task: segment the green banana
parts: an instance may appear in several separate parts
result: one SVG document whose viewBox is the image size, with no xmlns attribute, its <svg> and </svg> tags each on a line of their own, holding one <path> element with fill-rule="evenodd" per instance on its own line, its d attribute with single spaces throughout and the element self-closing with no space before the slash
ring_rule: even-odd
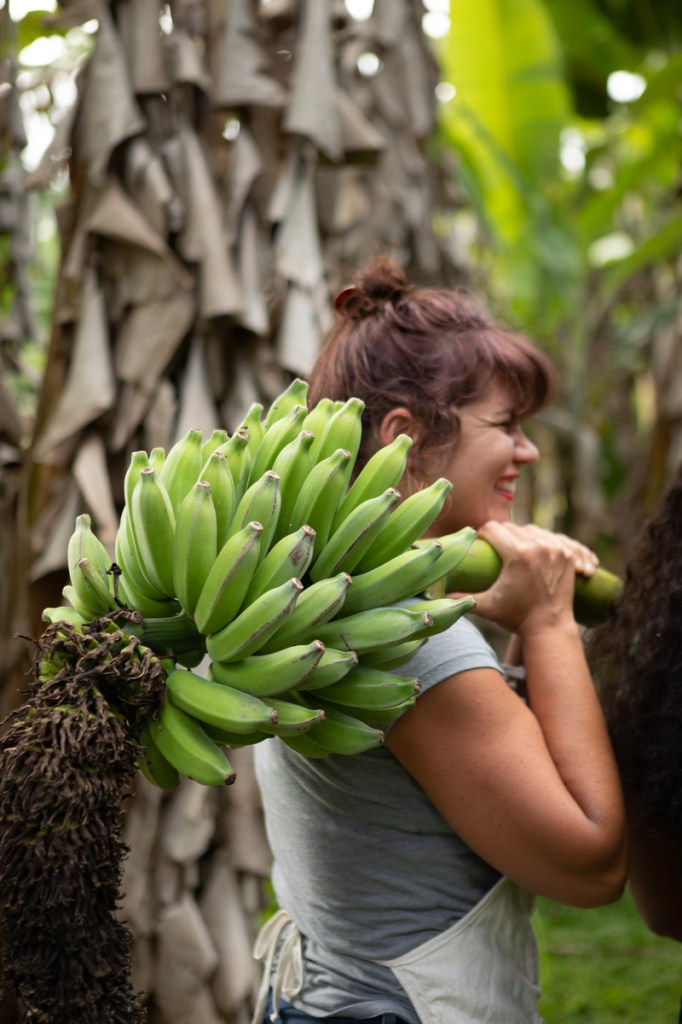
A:
<svg viewBox="0 0 682 1024">
<path fill-rule="evenodd" d="M 324 652 L 314 671 L 305 681 L 305 691 L 317 690 L 328 686 L 340 680 L 359 664 L 359 658 L 355 651 L 341 650 L 330 648 L 324 648 Z"/>
<path fill-rule="evenodd" d="M 221 747 L 237 748 L 251 745 L 272 738 L 272 735 L 262 730 L 254 730 L 247 733 L 238 733 L 224 729 L 220 729 L 207 723 L 202 723 L 202 726 L 210 738 Z"/>
<path fill-rule="evenodd" d="M 259 522 L 250 522 L 226 541 L 211 566 L 194 608 L 194 618 L 198 628 L 204 634 L 214 633 L 232 621 L 239 611 L 259 562 L 263 529 Z"/>
<path fill-rule="evenodd" d="M 254 695 L 222 683 L 215 682 L 185 669 L 177 669 L 169 674 L 166 682 L 168 697 L 174 705 L 201 722 L 205 722 L 217 728 L 235 733 L 246 733 L 274 725 L 277 721 L 277 714 L 270 706 Z"/>
<path fill-rule="evenodd" d="M 442 553 L 442 546 L 436 539 L 421 548 L 409 548 L 373 570 L 353 576 L 353 585 L 346 598 L 343 614 L 348 615 L 385 605 L 394 604 L 406 598 L 417 596 L 434 576 L 434 569 Z"/>
<path fill-rule="evenodd" d="M 324 720 L 325 715 L 322 710 L 310 707 L 291 701 L 274 698 L 264 698 L 263 700 L 276 716 L 276 721 L 265 728 L 268 733 L 278 736 L 288 736 L 295 735 L 308 731 L 310 727 Z"/>
<path fill-rule="evenodd" d="M 288 534 L 272 546 L 260 563 L 252 579 L 243 602 L 247 605 L 266 590 L 276 586 L 293 577 L 302 578 L 309 567 L 312 557 L 316 531 L 306 524 L 292 534 Z"/>
<path fill-rule="evenodd" d="M 91 564 L 106 573 L 110 570 L 112 562 L 106 548 L 93 531 L 91 523 L 91 517 L 84 512 L 76 518 L 74 531 L 68 542 L 67 549 L 67 561 L 69 566 L 75 565 L 81 558 L 87 558 Z"/>
<path fill-rule="evenodd" d="M 252 462 L 264 436 L 263 407 L 262 403 L 253 401 L 237 431 L 244 431 L 248 435 L 249 465 Z"/>
<path fill-rule="evenodd" d="M 178 511 L 180 506 L 194 484 L 198 480 L 203 463 L 202 456 L 202 442 L 203 436 L 201 430 L 191 429 L 169 449 L 158 477 L 169 497 L 175 515 Z"/>
<path fill-rule="evenodd" d="M 416 707 L 417 695 L 416 694 L 407 698 L 402 702 L 389 708 L 352 708 L 353 717 L 372 727 L 382 729 L 396 721 L 408 711 L 412 710 Z M 331 704 L 337 711 L 349 711 L 341 705 L 337 705 Z"/>
<path fill-rule="evenodd" d="M 418 693 L 422 687 L 418 679 L 402 676 L 391 672 L 359 665 L 339 681 L 325 688 L 323 696 L 324 701 L 330 701 L 337 705 L 350 708 L 386 710 L 404 702 Z"/>
<path fill-rule="evenodd" d="M 248 485 L 251 462 L 251 454 L 249 448 L 249 431 L 240 429 L 234 432 L 225 444 L 221 445 L 216 451 L 224 454 L 233 480 L 235 493 L 235 503 L 241 499 Z"/>
<path fill-rule="evenodd" d="M 166 455 L 165 449 L 161 446 L 157 446 L 152 448 L 149 454 L 149 464 L 155 470 L 157 474 L 160 474 L 165 461 Z"/>
<path fill-rule="evenodd" d="M 181 610 L 179 602 L 173 599 L 156 600 L 137 590 L 129 576 L 122 570 L 123 575 L 119 579 L 118 583 L 119 593 L 119 598 L 128 609 L 138 611 L 145 618 L 166 618 L 174 616 Z"/>
<path fill-rule="evenodd" d="M 244 658 L 259 651 L 280 625 L 292 611 L 303 586 L 298 579 L 293 578 L 280 586 L 267 591 L 240 612 L 234 620 L 220 630 L 207 636 L 206 641 L 207 653 L 212 660 L 227 662 Z"/>
<path fill-rule="evenodd" d="M 212 499 L 216 514 L 217 540 L 217 549 L 221 549 L 227 539 L 234 515 L 236 504 L 236 497 L 235 486 L 225 453 L 216 450 L 208 458 L 202 468 L 201 479 L 210 484 Z"/>
<path fill-rule="evenodd" d="M 251 465 L 250 476 L 250 484 L 256 480 L 272 467 L 280 451 L 300 433 L 300 426 L 307 413 L 306 407 L 302 405 L 295 405 L 287 414 L 280 419 L 275 420 L 270 427 L 266 428 L 261 442 L 256 451 Z"/>
<path fill-rule="evenodd" d="M 406 603 L 402 606 L 415 610 L 428 612 L 434 622 L 427 635 L 445 630 L 455 623 L 462 616 L 475 609 L 476 601 L 471 595 L 458 599 L 451 599 L 447 598 L 426 600 Z"/>
<path fill-rule="evenodd" d="M 325 652 L 324 645 L 315 640 L 307 644 L 297 644 L 269 654 L 255 654 L 233 663 L 211 662 L 210 675 L 215 681 L 252 694 L 259 697 L 272 697 L 303 684 L 315 671 Z"/>
<path fill-rule="evenodd" d="M 356 461 L 362 437 L 362 414 L 366 404 L 360 399 L 352 396 L 340 406 L 329 418 L 323 430 L 318 435 L 312 447 L 312 456 L 315 461 L 319 462 L 330 456 L 339 448 L 349 451 L 352 456 L 346 471 L 346 485 Z"/>
<path fill-rule="evenodd" d="M 154 741 L 148 727 L 142 730 L 140 737 L 141 751 L 138 760 L 139 770 L 149 782 L 163 790 L 171 790 L 177 787 L 180 781 L 180 775 L 176 767 L 171 764 L 161 752 Z"/>
<path fill-rule="evenodd" d="M 48 607 L 44 608 L 41 615 L 42 621 L 52 624 L 59 622 L 65 622 L 71 625 L 80 626 L 87 622 L 88 618 L 79 613 L 73 606 L 62 605 L 60 606 Z M 64 588 L 72 590 L 74 588 Z"/>
<path fill-rule="evenodd" d="M 262 648 L 265 653 L 287 647 L 293 643 L 306 643 L 316 638 L 318 628 L 339 612 L 347 598 L 348 589 L 353 580 L 347 573 L 341 573 L 336 576 L 322 580 L 303 589 L 293 610 Z"/>
<path fill-rule="evenodd" d="M 306 733 L 309 738 L 331 753 L 345 755 L 355 755 L 382 746 L 384 737 L 382 731 L 365 723 L 358 718 L 336 708 L 331 704 L 321 700 L 319 704 L 325 716 L 323 721 L 311 726 Z M 316 694 L 314 698 L 316 703 L 318 699 Z"/>
<path fill-rule="evenodd" d="M 193 615 L 204 585 L 217 557 L 217 519 L 210 484 L 199 480 L 184 499 L 178 511 L 173 541 L 172 555 L 174 592 L 181 606 L 189 615 Z"/>
<path fill-rule="evenodd" d="M 92 564 L 88 558 L 79 558 L 74 566 L 69 566 L 69 573 L 71 584 L 81 606 L 91 612 L 88 618 L 97 618 L 117 610 L 119 606 L 109 586 L 109 578 L 104 570 L 97 566 Z"/>
<path fill-rule="evenodd" d="M 415 638 L 433 623 L 428 612 L 414 611 L 401 607 L 382 607 L 373 609 L 370 613 L 362 612 L 329 621 L 316 629 L 314 636 L 327 646 L 340 649 L 354 650 L 360 655 L 381 647 L 388 647 Z"/>
<path fill-rule="evenodd" d="M 153 615 L 153 603 L 168 601 L 168 595 L 158 587 L 153 585 L 146 571 L 136 544 L 130 516 L 131 510 L 130 506 L 123 506 L 115 543 L 115 553 L 116 561 L 121 571 L 124 588 L 132 600 L 142 597 L 148 602 L 152 602 L 151 609 L 146 602 L 144 608 L 140 603 L 138 608 L 144 615 Z M 133 606 L 138 607 L 138 603 Z"/>
<path fill-rule="evenodd" d="M 203 477 L 203 468 L 212 453 L 229 440 L 229 434 L 224 428 L 215 428 L 208 437 L 203 442 L 201 446 L 201 457 L 202 469 L 199 475 Z"/>
<path fill-rule="evenodd" d="M 286 416 L 295 405 L 307 406 L 308 382 L 300 378 L 294 378 L 283 392 L 276 397 L 270 405 L 263 420 L 265 432 L 278 420 Z"/>
<path fill-rule="evenodd" d="M 316 581 L 340 571 L 353 572 L 357 563 L 372 544 L 392 510 L 400 499 L 399 491 L 389 488 L 379 495 L 365 500 L 350 511 L 348 516 L 336 527 L 326 543 L 319 551 L 310 570 L 310 578 Z"/>
<path fill-rule="evenodd" d="M 153 741 L 167 761 L 183 775 L 205 785 L 227 785 L 233 783 L 236 778 L 236 773 L 224 752 L 207 734 L 197 720 L 166 699 L 162 705 L 158 719 L 150 721 L 148 728 Z"/>
<path fill-rule="evenodd" d="M 72 584 L 65 584 L 62 589 L 62 596 L 70 605 L 69 613 L 72 611 L 81 618 L 84 622 L 88 622 L 95 618 L 99 617 L 101 613 L 81 600 L 78 593 Z"/>
<path fill-rule="evenodd" d="M 370 547 L 363 555 L 356 567 L 362 573 L 380 566 L 405 551 L 420 538 L 440 513 L 448 496 L 452 490 L 452 483 L 442 476 L 429 486 L 406 497 L 385 521 L 382 529 Z"/>
<path fill-rule="evenodd" d="M 333 516 L 345 490 L 347 480 L 346 473 L 352 458 L 351 453 L 344 449 L 338 449 L 331 455 L 325 458 L 312 467 L 302 485 L 294 505 L 287 531 L 291 532 L 307 522 L 316 532 L 315 550 L 319 551 L 325 545 L 330 533 Z"/>
<path fill-rule="evenodd" d="M 316 438 L 321 435 L 329 419 L 334 412 L 336 407 L 334 401 L 328 398 L 322 398 L 315 406 L 311 408 L 303 422 L 301 429 L 312 433 Z"/>
<path fill-rule="evenodd" d="M 175 524 L 175 514 L 165 487 L 157 477 L 154 469 L 149 466 L 143 468 L 133 491 L 130 512 L 130 522 L 135 542 L 145 574 L 158 592 L 165 597 L 174 597 L 172 553 Z"/>
<path fill-rule="evenodd" d="M 380 668 L 387 671 L 391 671 L 409 662 L 426 641 L 421 637 L 390 646 L 364 652 L 361 659 L 360 664 L 370 667 Z"/>
<path fill-rule="evenodd" d="M 273 465 L 273 471 L 280 476 L 280 486 L 281 504 L 279 520 L 275 532 L 274 539 L 279 539 L 288 533 L 294 507 L 304 481 L 307 477 L 312 463 L 310 451 L 314 436 L 311 432 L 303 430 L 280 451 Z"/>
<path fill-rule="evenodd" d="M 329 757 L 330 751 L 326 749 L 311 739 L 307 733 L 302 733 L 295 735 L 287 736 L 281 738 L 284 743 L 293 750 L 303 755 L 308 758 L 317 759 Z"/>
<path fill-rule="evenodd" d="M 228 540 L 248 523 L 254 521 L 261 523 L 263 530 L 261 541 L 261 555 L 265 554 L 269 548 L 277 523 L 280 512 L 281 501 L 279 489 L 279 478 L 277 474 L 270 470 L 248 487 L 236 508 L 231 526 L 228 531 Z"/>
<path fill-rule="evenodd" d="M 370 498 L 375 497 L 390 488 L 397 488 L 403 476 L 407 462 L 408 455 L 413 443 L 408 435 L 400 434 L 391 442 L 374 453 L 357 475 L 340 505 L 335 516 L 333 528 L 337 529 L 355 507 Z"/>
<path fill-rule="evenodd" d="M 124 497 L 125 505 L 130 508 L 132 501 L 132 494 L 139 477 L 141 470 L 145 467 L 150 465 L 150 459 L 148 453 L 143 450 L 138 450 L 131 453 L 129 464 L 124 477 Z"/>
<path fill-rule="evenodd" d="M 431 588 L 437 585 L 438 581 L 457 572 L 459 566 L 469 560 L 469 554 L 476 539 L 476 531 L 469 527 L 464 527 L 458 531 L 435 538 L 426 538 L 415 542 L 414 547 L 419 548 L 427 545 L 435 539 L 442 545 L 443 552 L 431 578 L 424 585 L 424 591 L 430 594 Z M 445 594 L 444 585 L 442 591 L 433 595 L 440 597 Z"/>
</svg>

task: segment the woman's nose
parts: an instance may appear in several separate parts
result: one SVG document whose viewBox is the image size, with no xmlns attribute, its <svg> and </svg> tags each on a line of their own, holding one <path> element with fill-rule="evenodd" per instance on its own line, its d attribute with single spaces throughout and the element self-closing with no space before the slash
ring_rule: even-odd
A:
<svg viewBox="0 0 682 1024">
<path fill-rule="evenodd" d="M 526 464 L 531 464 L 537 461 L 540 453 L 537 447 L 527 436 L 521 427 L 518 427 L 515 433 L 514 442 L 514 457 L 516 461 Z"/>
</svg>

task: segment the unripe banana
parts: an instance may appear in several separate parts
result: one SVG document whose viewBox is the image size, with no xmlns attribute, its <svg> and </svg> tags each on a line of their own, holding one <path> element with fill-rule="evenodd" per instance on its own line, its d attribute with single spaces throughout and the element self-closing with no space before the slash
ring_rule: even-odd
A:
<svg viewBox="0 0 682 1024">
<path fill-rule="evenodd" d="M 328 621 L 341 610 L 347 597 L 348 589 L 353 580 L 347 573 L 341 573 L 334 577 L 322 580 L 305 588 L 298 598 L 295 608 L 263 646 L 264 652 L 282 649 L 296 642 L 307 642 L 316 638 L 319 627 Z"/>
<path fill-rule="evenodd" d="M 69 566 L 69 572 L 71 583 L 82 607 L 91 611 L 90 619 L 100 617 L 118 609 L 117 603 L 112 592 L 109 588 L 107 573 L 99 567 L 94 565 L 86 558 L 80 558 L 73 566 Z"/>
<path fill-rule="evenodd" d="M 194 617 L 198 628 L 203 634 L 215 633 L 232 621 L 240 609 L 252 578 L 259 563 L 263 530 L 260 522 L 252 522 L 247 524 L 224 544 L 211 567 L 194 609 Z"/>
<path fill-rule="evenodd" d="M 462 616 L 475 609 L 476 601 L 471 595 L 458 599 L 451 599 L 447 598 L 409 602 L 402 606 L 419 611 L 427 611 L 433 621 L 433 625 L 430 629 L 429 634 L 442 632 L 451 626 Z"/>
<path fill-rule="evenodd" d="M 415 696 L 422 689 L 418 679 L 402 676 L 391 672 L 359 665 L 340 681 L 324 688 L 323 699 L 346 708 L 387 710 Z"/>
<path fill-rule="evenodd" d="M 279 585 L 292 577 L 302 578 L 310 565 L 314 548 L 315 532 L 309 525 L 303 525 L 299 530 L 287 535 L 273 545 L 262 560 L 252 579 L 243 603 L 248 604 L 267 590 Z"/>
<path fill-rule="evenodd" d="M 287 531 L 291 532 L 307 522 L 316 532 L 315 550 L 319 551 L 325 545 L 330 533 L 332 520 L 346 487 L 347 478 L 346 473 L 351 461 L 352 456 L 347 450 L 340 449 L 316 464 L 309 472 L 302 486 L 294 506 L 290 522 Z"/>
<path fill-rule="evenodd" d="M 422 634 L 424 629 L 432 625 L 432 620 L 428 612 L 413 611 L 402 607 L 381 607 L 373 609 L 370 613 L 362 612 L 329 621 L 316 629 L 315 635 L 325 646 L 340 649 L 354 650 L 360 655 L 377 648 L 394 646 Z"/>
<path fill-rule="evenodd" d="M 140 735 L 141 752 L 138 761 L 139 770 L 149 782 L 163 790 L 171 790 L 177 787 L 180 781 L 180 775 L 176 767 L 171 764 L 161 752 L 154 741 L 148 727 L 143 729 Z"/>
<path fill-rule="evenodd" d="M 262 403 L 254 402 L 251 405 L 237 431 L 247 433 L 248 439 L 248 446 L 250 458 L 249 463 L 251 465 L 264 436 L 263 409 Z"/>
<path fill-rule="evenodd" d="M 280 476 L 280 488 L 281 504 L 279 520 L 273 539 L 278 539 L 290 532 L 289 527 L 292 517 L 294 506 L 312 465 L 310 449 L 315 436 L 310 432 L 303 430 L 280 451 L 273 465 L 273 471 Z"/>
<path fill-rule="evenodd" d="M 111 575 L 106 575 L 112 567 L 112 560 L 108 552 L 93 530 L 90 516 L 86 512 L 76 517 L 76 527 L 69 540 L 67 551 L 67 560 L 70 567 L 83 558 L 87 558 L 90 563 L 104 573 L 110 589 L 113 595 L 114 589 Z"/>
<path fill-rule="evenodd" d="M 272 469 L 279 452 L 300 433 L 301 424 L 307 413 L 306 407 L 302 405 L 295 405 L 287 414 L 280 419 L 273 421 L 272 425 L 265 430 L 263 437 L 253 459 L 250 472 L 250 483 L 254 482 L 268 470 Z"/>
<path fill-rule="evenodd" d="M 321 433 L 317 437 L 312 447 L 312 456 L 315 461 L 319 462 L 330 456 L 340 448 L 350 452 L 351 458 L 347 468 L 346 485 L 349 480 L 358 454 L 362 435 L 362 415 L 365 403 L 359 398 L 351 397 L 340 406 L 330 417 Z"/>
<path fill-rule="evenodd" d="M 207 723 L 202 723 L 202 726 L 211 739 L 222 747 L 228 747 L 232 749 L 253 745 L 268 739 L 272 738 L 270 733 L 267 733 L 262 730 L 254 730 L 247 733 L 237 733 L 224 729 L 220 729 Z"/>
<path fill-rule="evenodd" d="M 376 451 L 360 471 L 340 505 L 335 516 L 333 527 L 335 530 L 359 504 L 384 492 L 389 488 L 397 488 L 403 476 L 407 462 L 408 454 L 413 443 L 408 435 L 400 434 L 392 442 Z"/>
<path fill-rule="evenodd" d="M 62 606 L 48 607 L 44 608 L 41 615 L 42 621 L 52 624 L 59 622 L 64 622 L 76 626 L 80 626 L 87 622 L 91 616 L 86 617 L 78 612 L 73 606 L 60 605 Z M 73 590 L 73 588 L 67 585 L 64 589 Z M 321 644 L 322 650 L 325 650 Z"/>
<path fill-rule="evenodd" d="M 438 540 L 434 540 L 422 547 L 411 548 L 392 558 L 386 564 L 367 572 L 353 576 L 353 585 L 346 598 L 343 615 L 348 615 L 385 605 L 396 603 L 408 597 L 416 597 L 433 577 L 435 572 L 434 568 L 439 560 L 443 549 Z"/>
<path fill-rule="evenodd" d="M 227 785 L 233 783 L 236 778 L 236 774 L 226 755 L 206 733 L 199 722 L 166 699 L 160 710 L 158 721 L 152 720 L 149 724 L 149 732 L 154 742 L 168 762 L 183 775 L 205 785 Z"/>
<path fill-rule="evenodd" d="M 130 513 L 130 523 L 145 574 L 158 592 L 167 597 L 173 597 L 173 567 L 172 556 L 175 516 L 170 499 L 164 486 L 157 477 L 154 469 L 150 466 L 141 469 L 138 481 L 133 491 Z"/>
<path fill-rule="evenodd" d="M 93 619 L 99 617 L 101 613 L 97 611 L 97 609 L 85 604 L 72 584 L 63 585 L 62 591 L 62 595 L 71 607 L 68 611 L 72 611 L 85 622 L 89 622 Z M 72 617 L 70 616 L 62 621 L 67 621 Z"/>
<path fill-rule="evenodd" d="M 384 522 L 383 528 L 355 567 L 363 573 L 386 563 L 391 559 L 407 550 L 414 542 L 420 538 L 440 513 L 448 496 L 452 490 L 452 483 L 444 477 L 438 479 L 431 485 L 408 496 L 401 503 Z"/>
<path fill-rule="evenodd" d="M 382 731 L 366 724 L 358 718 L 337 709 L 331 704 L 320 700 L 320 706 L 326 715 L 323 721 L 310 727 L 306 734 L 313 741 L 332 753 L 344 755 L 356 755 L 371 749 L 379 747 L 383 744 L 383 735 Z M 318 698 L 316 693 L 312 699 L 317 703 Z"/>
<path fill-rule="evenodd" d="M 181 610 L 179 602 L 174 599 L 154 600 L 136 589 L 129 576 L 123 571 L 118 583 L 119 593 L 119 599 L 126 605 L 128 609 L 138 611 L 145 618 L 167 618 L 175 615 Z"/>
<path fill-rule="evenodd" d="M 133 605 L 145 615 L 153 615 L 153 603 L 167 601 L 168 597 L 161 589 L 153 585 L 146 572 L 136 545 L 130 517 L 131 507 L 125 506 L 122 511 L 115 543 L 115 552 L 116 562 L 121 570 L 124 589 L 130 598 L 137 603 Z M 140 602 L 140 597 L 145 599 L 145 608 Z M 147 602 L 152 602 L 151 608 Z"/>
<path fill-rule="evenodd" d="M 241 659 L 258 652 L 280 625 L 292 611 L 303 586 L 300 581 L 294 578 L 276 588 L 267 591 L 249 605 L 229 624 L 217 632 L 208 635 L 206 639 L 207 652 L 212 660 L 227 662 Z"/>
<path fill-rule="evenodd" d="M 248 485 L 251 462 L 251 454 L 249 448 L 249 433 L 245 430 L 238 430 L 231 435 L 228 441 L 215 450 L 224 454 L 233 480 L 235 492 L 235 503 L 241 499 Z"/>
<path fill-rule="evenodd" d="M 380 495 L 367 499 L 351 510 L 348 516 L 333 532 L 324 546 L 320 548 L 310 570 L 310 578 L 316 581 L 341 571 L 352 572 L 363 555 L 370 547 L 392 510 L 400 500 L 399 491 L 389 488 Z"/>
<path fill-rule="evenodd" d="M 224 453 L 216 450 L 208 458 L 202 468 L 201 479 L 210 484 L 212 499 L 216 514 L 217 544 L 217 550 L 221 549 L 227 539 L 233 519 L 236 506 L 236 495 L 234 482 Z"/>
<path fill-rule="evenodd" d="M 175 443 L 168 452 L 158 478 L 165 488 L 170 500 L 175 515 L 194 483 L 198 480 L 203 463 L 202 456 L 202 430 L 190 429 L 185 436 Z"/>
<path fill-rule="evenodd" d="M 138 450 L 131 453 L 129 464 L 124 477 L 124 499 L 126 507 L 130 508 L 132 501 L 132 493 L 138 481 L 141 470 L 150 464 L 150 459 L 148 453 L 143 450 Z"/>
<path fill-rule="evenodd" d="M 241 530 L 248 522 L 256 521 L 262 524 L 263 530 L 261 540 L 261 556 L 265 554 L 269 548 L 279 518 L 281 502 L 278 475 L 272 471 L 268 471 L 247 488 L 235 511 L 232 523 L 228 531 L 228 539 Z"/>
<path fill-rule="evenodd" d="M 322 398 L 309 412 L 303 422 L 301 429 L 311 432 L 316 438 L 320 436 L 324 430 L 328 421 L 335 411 L 335 402 L 328 398 Z"/>
<path fill-rule="evenodd" d="M 324 652 L 314 671 L 305 681 L 305 687 L 306 691 L 322 689 L 344 678 L 359 662 L 359 658 L 355 651 L 339 650 L 332 648 L 324 648 Z"/>
<path fill-rule="evenodd" d="M 264 698 L 264 702 L 271 708 L 276 717 L 276 721 L 265 728 L 268 733 L 279 736 L 290 736 L 306 732 L 314 725 L 323 721 L 326 714 L 320 709 L 311 708 L 302 704 L 275 698 Z"/>
<path fill-rule="evenodd" d="M 152 448 L 149 454 L 149 464 L 154 469 L 158 476 L 162 469 L 165 461 L 166 455 L 165 449 L 161 446 L 157 446 Z"/>
<path fill-rule="evenodd" d="M 297 405 L 306 406 L 308 394 L 308 382 L 300 378 L 294 378 L 284 391 L 273 400 L 263 420 L 264 426 L 266 431 L 278 420 L 284 417 Z"/>
<path fill-rule="evenodd" d="M 174 592 L 181 606 L 189 615 L 193 615 L 202 590 L 217 556 L 217 520 L 210 484 L 199 480 L 191 489 L 178 510 L 172 550 Z"/>
<path fill-rule="evenodd" d="M 224 428 L 215 428 L 208 437 L 203 442 L 201 448 L 201 454 L 202 468 L 200 475 L 203 479 L 203 468 L 212 453 L 229 440 L 229 434 Z"/>
<path fill-rule="evenodd" d="M 383 648 L 364 652 L 361 659 L 360 664 L 370 667 L 380 668 L 387 671 L 391 671 L 411 661 L 418 651 L 426 642 L 424 638 L 417 638 Z"/>
<path fill-rule="evenodd" d="M 417 695 L 412 695 L 400 703 L 388 708 L 351 708 L 352 716 L 364 723 L 375 728 L 383 729 L 399 719 L 407 712 L 412 710 L 416 707 Z M 348 714 L 348 709 L 341 705 L 336 705 L 330 702 L 330 706 L 339 711 L 344 711 Z"/>
<path fill-rule="evenodd" d="M 205 678 L 187 670 L 178 669 L 169 674 L 166 684 L 168 696 L 174 705 L 201 722 L 235 733 L 246 733 L 274 725 L 277 720 L 277 714 L 270 706 L 254 695 Z"/>
<path fill-rule="evenodd" d="M 314 741 L 310 739 L 307 733 L 300 734 L 282 737 L 282 741 L 293 750 L 308 758 L 317 759 L 329 757 L 330 751 Z"/>
<path fill-rule="evenodd" d="M 260 697 L 273 697 L 301 685 L 313 675 L 325 652 L 324 645 L 315 640 L 307 644 L 299 644 L 268 654 L 255 654 L 233 663 L 211 662 L 210 675 L 216 682 L 228 685 Z"/>
</svg>

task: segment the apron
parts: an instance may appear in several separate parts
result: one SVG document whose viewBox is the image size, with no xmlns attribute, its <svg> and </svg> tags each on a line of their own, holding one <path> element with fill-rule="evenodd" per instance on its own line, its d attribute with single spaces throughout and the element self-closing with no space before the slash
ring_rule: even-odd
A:
<svg viewBox="0 0 682 1024">
<path fill-rule="evenodd" d="M 390 968 L 411 1001 L 422 1024 L 543 1024 L 537 1008 L 539 994 L 537 942 L 530 921 L 534 897 L 509 880 L 503 877 L 467 915 L 450 928 L 400 957 L 376 962 Z M 282 909 L 261 928 L 254 947 L 254 956 L 265 961 L 262 984 L 252 1022 L 261 1021 L 269 989 L 272 963 L 279 946 L 278 962 L 272 982 L 273 1012 L 271 1019 L 277 1021 L 280 995 L 292 999 L 303 988 L 301 935 L 288 913 Z"/>
</svg>

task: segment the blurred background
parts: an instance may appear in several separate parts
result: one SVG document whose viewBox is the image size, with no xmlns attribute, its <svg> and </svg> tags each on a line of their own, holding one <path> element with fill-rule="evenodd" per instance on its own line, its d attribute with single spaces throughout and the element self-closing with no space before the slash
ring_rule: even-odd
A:
<svg viewBox="0 0 682 1024">
<path fill-rule="evenodd" d="M 596 549 L 606 567 L 621 573 L 634 535 L 682 459 L 682 134 L 682 7 L 657 0 L 155 0 L 0 0 L 0 712 L 20 702 L 44 606 L 57 604 L 66 578 L 66 546 L 76 515 L 87 510 L 102 541 L 113 545 L 130 451 L 170 445 L 190 428 L 236 427 L 253 400 L 268 404 L 294 376 L 306 376 L 332 320 L 332 298 L 356 268 L 381 251 L 397 257 L 415 281 L 471 289 L 483 297 L 496 316 L 531 336 L 550 353 L 561 374 L 558 401 L 531 426 L 544 457 L 523 485 L 519 516 L 572 534 Z M 136 984 L 147 996 L 151 1024 L 241 1024 L 247 1022 L 257 976 L 250 954 L 250 937 L 269 904 L 269 862 L 247 750 L 234 792 L 217 794 L 190 783 L 169 797 L 142 784 L 126 814 L 125 915 L 134 933 Z M 548 1022 L 675 1022 L 682 980 L 680 947 L 646 934 L 626 897 L 616 908 L 578 913 L 541 902 L 539 914 Z M 0 1010 L 10 1022 L 16 1012 L 8 994 Z"/>
</svg>

